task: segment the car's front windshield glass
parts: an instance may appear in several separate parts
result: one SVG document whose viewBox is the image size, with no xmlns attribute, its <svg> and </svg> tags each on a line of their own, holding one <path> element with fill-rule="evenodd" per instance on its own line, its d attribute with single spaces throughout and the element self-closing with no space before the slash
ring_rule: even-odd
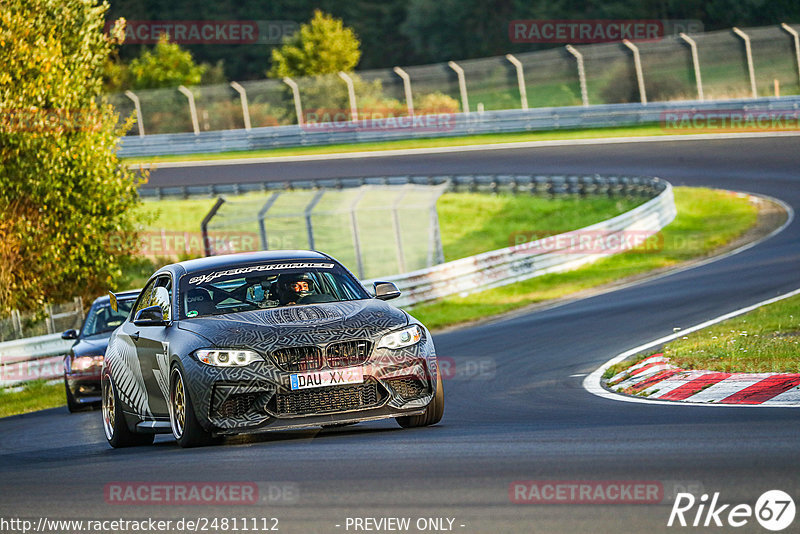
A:
<svg viewBox="0 0 800 534">
<path fill-rule="evenodd" d="M 337 263 L 330 261 L 282 261 L 224 267 L 184 275 L 181 279 L 181 318 L 190 318 L 279 307 L 344 301 L 370 298 L 368 294 L 358 281 Z"/>
<path fill-rule="evenodd" d="M 110 303 L 97 304 L 92 307 L 84 323 L 81 333 L 81 337 L 86 337 L 108 333 L 112 331 L 122 324 L 128 316 L 135 300 L 118 300 L 117 311 L 112 310 Z"/>
</svg>

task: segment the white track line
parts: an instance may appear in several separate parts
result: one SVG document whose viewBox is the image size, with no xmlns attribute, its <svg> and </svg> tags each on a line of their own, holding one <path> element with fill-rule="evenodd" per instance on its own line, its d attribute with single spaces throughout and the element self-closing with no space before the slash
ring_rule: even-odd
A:
<svg viewBox="0 0 800 534">
<path fill-rule="evenodd" d="M 689 403 L 682 401 L 662 401 L 629 396 L 613 393 L 603 388 L 601 384 L 602 376 L 608 368 L 628 358 L 653 347 L 667 343 L 685 335 L 705 328 L 726 320 L 749 312 L 762 306 L 774 303 L 796 295 L 800 294 L 800 288 L 792 291 L 734 311 L 663 337 L 649 342 L 622 353 L 608 361 L 584 379 L 583 387 L 592 394 L 608 399 L 619 401 L 628 402 L 677 406 L 732 407 L 779 407 L 800 408 L 800 405 L 792 405 L 788 406 L 760 404 L 753 405 L 745 404 L 707 404 Z"/>
<path fill-rule="evenodd" d="M 180 168 L 273 163 L 370 158 L 449 153 L 547 147 L 655 142 L 711 140 L 786 137 L 800 136 L 800 132 L 749 132 L 745 133 L 711 134 L 693 134 L 629 137 L 550 140 L 439 147 L 382 150 L 289 156 L 281 156 L 221 159 L 216 160 L 147 162 L 129 164 L 129 168 L 135 169 L 144 168 Z"/>
</svg>

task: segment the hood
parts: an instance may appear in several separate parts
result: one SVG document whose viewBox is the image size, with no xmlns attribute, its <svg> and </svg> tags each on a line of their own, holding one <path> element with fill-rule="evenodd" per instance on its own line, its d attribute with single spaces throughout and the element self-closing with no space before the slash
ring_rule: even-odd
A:
<svg viewBox="0 0 800 534">
<path fill-rule="evenodd" d="M 72 347 L 72 351 L 75 356 L 100 355 L 100 356 L 104 355 L 110 338 L 111 332 L 108 333 L 79 339 Z"/>
<path fill-rule="evenodd" d="M 181 320 L 177 327 L 209 339 L 216 347 L 245 347 L 267 352 L 277 347 L 313 345 L 350 339 L 375 339 L 385 333 L 408 324 L 408 317 L 404 312 L 378 299 L 365 299 L 353 301 L 286 307 Z"/>
</svg>

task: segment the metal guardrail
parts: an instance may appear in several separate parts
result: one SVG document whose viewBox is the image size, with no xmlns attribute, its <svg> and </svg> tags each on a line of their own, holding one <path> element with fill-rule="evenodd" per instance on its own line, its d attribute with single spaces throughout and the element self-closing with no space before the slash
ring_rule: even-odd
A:
<svg viewBox="0 0 800 534">
<path fill-rule="evenodd" d="M 488 111 L 481 113 L 433 115 L 437 127 L 416 126 L 412 120 L 408 126 L 387 127 L 385 120 L 369 120 L 349 122 L 284 126 L 193 133 L 159 134 L 141 137 L 129 136 L 122 139 L 119 153 L 120 157 L 136 157 L 243 151 L 276 148 L 461 136 L 482 134 L 623 126 L 663 123 L 666 114 L 672 111 L 710 112 L 743 111 L 800 111 L 800 96 L 777 97 L 709 101 L 683 101 L 559 107 L 521 110 Z"/>
<path fill-rule="evenodd" d="M 57 378 L 63 375 L 63 357 L 68 353 L 73 341 L 61 339 L 61 334 L 51 334 L 0 343 L 0 388 L 37 379 L 48 379 Z"/>
<path fill-rule="evenodd" d="M 582 236 L 597 236 L 605 242 L 622 242 L 633 232 L 639 239 L 654 235 L 675 218 L 676 212 L 671 184 L 658 178 L 635 176 L 489 176 L 389 177 L 382 178 L 400 183 L 417 183 L 414 179 L 440 183 L 449 179 L 454 189 L 480 190 L 485 189 L 496 191 L 503 188 L 520 192 L 559 194 L 632 194 L 652 196 L 650 200 L 621 215 L 578 230 L 437 265 L 433 267 L 399 275 L 380 278 L 395 283 L 403 294 L 394 304 L 405 307 L 456 294 L 468 294 L 551 273 L 573 269 L 621 250 L 617 248 L 606 253 L 595 250 L 588 253 L 578 253 L 569 245 Z M 0 388 L 34 379 L 59 377 L 63 371 L 62 360 L 72 342 L 62 340 L 59 334 L 49 335 L 0 343 Z M 365 280 L 364 286 L 370 288 L 373 280 Z M 370 179 L 354 179 L 353 184 Z M 563 243 L 554 248 L 550 243 Z"/>
<path fill-rule="evenodd" d="M 394 303 L 402 308 L 453 295 L 465 295 L 551 273 L 567 271 L 625 249 L 624 244 L 632 240 L 639 243 L 653 236 L 676 217 L 676 211 L 672 188 L 669 183 L 657 178 L 650 178 L 652 187 L 661 190 L 659 194 L 647 202 L 627 212 L 608 220 L 574 231 L 445 263 L 426 269 L 380 279 L 395 283 L 403 294 Z M 608 253 L 595 248 L 584 253 L 581 238 L 600 241 L 612 247 Z M 373 280 L 364 281 L 365 287 L 370 288 Z"/>
</svg>

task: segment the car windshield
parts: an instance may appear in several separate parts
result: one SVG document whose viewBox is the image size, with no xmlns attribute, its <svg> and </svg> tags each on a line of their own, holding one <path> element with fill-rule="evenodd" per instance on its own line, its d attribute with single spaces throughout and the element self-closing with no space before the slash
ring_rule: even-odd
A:
<svg viewBox="0 0 800 534">
<path fill-rule="evenodd" d="M 369 298 L 368 294 L 358 281 L 337 263 L 331 261 L 289 262 L 284 261 L 222 268 L 185 275 L 181 280 L 181 318 L 190 318 L 271 308 L 353 300 Z"/>
<path fill-rule="evenodd" d="M 118 300 L 118 310 L 114 312 L 109 302 L 95 304 L 90 310 L 84 323 L 81 333 L 81 337 L 87 337 L 111 332 L 123 323 L 128 316 L 135 299 Z"/>
</svg>

